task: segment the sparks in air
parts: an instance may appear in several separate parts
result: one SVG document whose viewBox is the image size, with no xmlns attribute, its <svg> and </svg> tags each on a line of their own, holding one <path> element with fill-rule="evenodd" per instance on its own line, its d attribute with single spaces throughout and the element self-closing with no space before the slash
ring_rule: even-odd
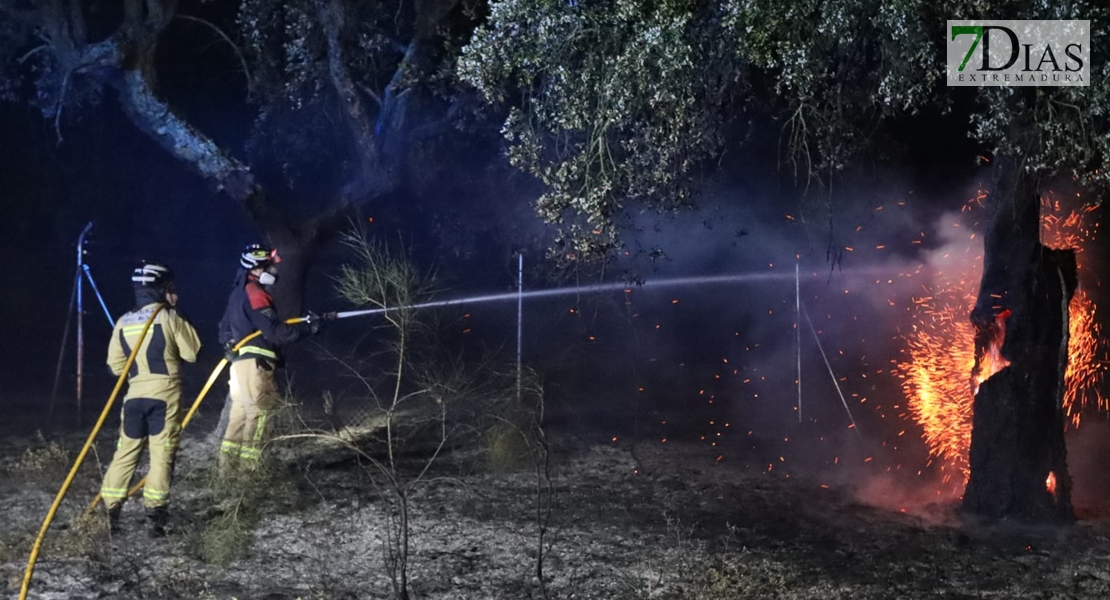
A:
<svg viewBox="0 0 1110 600">
<path fill-rule="evenodd" d="M 1069 323 L 1068 364 L 1065 375 L 1064 411 L 1070 427 L 1079 427 L 1084 411 L 1090 409 L 1105 411 L 1110 407 L 1106 398 L 1100 394 L 1107 368 L 1107 358 L 1110 353 L 1097 318 L 1097 308 L 1086 285 L 1098 285 L 1097 275 L 1087 250 L 1098 234 L 1099 222 L 1093 217 L 1098 204 L 1085 202 L 1073 210 L 1063 208 L 1064 202 L 1051 193 L 1042 200 L 1041 239 L 1045 246 L 1056 249 L 1070 248 L 1075 250 L 1080 284 L 1069 305 Z"/>
<path fill-rule="evenodd" d="M 968 318 L 977 297 L 982 265 L 982 240 L 971 234 L 961 250 L 948 249 L 932 263 L 931 271 L 920 270 L 913 275 L 928 278 L 913 302 L 913 324 L 903 338 L 905 344 L 897 369 L 908 404 L 908 416 L 920 425 L 933 462 L 937 465 L 948 493 L 961 495 L 969 472 L 968 455 L 971 439 L 973 399 L 979 384 L 1008 364 L 1000 354 L 1008 311 L 1000 311 L 993 326 L 991 340 L 976 357 L 973 327 Z M 1078 427 L 1086 409 L 1107 410 L 1107 399 L 1100 394 L 1106 371 L 1107 346 L 1096 318 L 1097 306 L 1082 283 L 1091 277 L 1092 264 L 1085 257 L 1085 249 L 1093 242 L 1099 226 L 1093 217 L 1096 204 L 1082 204 L 1076 209 L 1050 194 L 1042 199 L 1042 243 L 1049 248 L 1075 248 L 1081 284 L 1070 304 L 1068 362 L 1065 378 L 1064 410 L 1070 426 Z M 962 219 L 973 218 L 986 195 L 981 192 L 962 211 Z"/>
</svg>

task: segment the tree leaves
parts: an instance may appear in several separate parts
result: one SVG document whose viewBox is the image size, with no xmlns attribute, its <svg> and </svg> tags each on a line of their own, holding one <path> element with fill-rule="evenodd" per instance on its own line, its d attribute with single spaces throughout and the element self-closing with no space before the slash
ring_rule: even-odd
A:
<svg viewBox="0 0 1110 600">
<path fill-rule="evenodd" d="M 620 244 L 618 215 L 634 201 L 660 210 L 687 205 L 692 169 L 724 148 L 723 126 L 751 100 L 764 99 L 783 119 L 783 158 L 792 165 L 800 183 L 825 182 L 859 163 L 864 154 L 882 155 L 888 140 L 875 135 L 890 117 L 912 118 L 925 111 L 951 113 L 958 100 L 945 85 L 945 19 L 970 17 L 1105 20 L 1108 10 L 1087 0 L 1054 3 L 935 0 L 729 0 L 721 5 L 685 0 L 572 2 L 549 0 L 504 0 L 492 2 L 488 22 L 477 30 L 458 63 L 459 76 L 492 104 L 510 107 L 502 127 L 511 164 L 539 178 L 548 189 L 535 203 L 542 218 L 556 225 L 575 252 L 606 252 Z M 1095 63 L 1090 87 L 1016 89 L 984 87 L 973 91 L 974 102 L 960 104 L 969 135 L 999 154 L 1024 157 L 1026 168 L 1042 176 L 1069 174 L 1088 184 L 1108 182 L 1104 163 L 1110 143 L 1106 127 L 1110 65 Z M 1093 56 L 1109 44 L 1105 31 L 1092 27 Z"/>
<path fill-rule="evenodd" d="M 476 31 L 459 62 L 460 79 L 474 86 L 491 104 L 511 106 L 502 127 L 510 163 L 542 180 L 547 189 L 535 203 L 541 218 L 559 225 L 560 237 L 569 247 L 562 257 L 598 257 L 619 244 L 618 214 L 630 202 L 640 202 L 658 209 L 673 209 L 689 203 L 688 177 L 695 166 L 718 153 L 723 143 L 724 106 L 738 74 L 732 57 L 718 41 L 723 33 L 715 10 L 698 2 L 626 0 L 584 3 L 543 0 L 511 0 L 492 4 L 488 22 Z"/>
</svg>

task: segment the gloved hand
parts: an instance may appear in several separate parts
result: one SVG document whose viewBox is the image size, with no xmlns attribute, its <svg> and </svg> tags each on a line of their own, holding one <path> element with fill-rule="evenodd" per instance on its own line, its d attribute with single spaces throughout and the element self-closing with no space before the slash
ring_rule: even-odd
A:
<svg viewBox="0 0 1110 600">
<path fill-rule="evenodd" d="M 229 341 L 223 345 L 224 356 L 225 360 L 229 363 L 233 362 L 238 355 L 237 351 L 233 350 L 234 346 L 234 342 Z"/>
<path fill-rule="evenodd" d="M 319 315 L 312 311 L 309 311 L 302 321 L 308 326 L 308 328 L 310 333 L 314 335 L 319 332 L 323 324 L 323 320 Z"/>
</svg>

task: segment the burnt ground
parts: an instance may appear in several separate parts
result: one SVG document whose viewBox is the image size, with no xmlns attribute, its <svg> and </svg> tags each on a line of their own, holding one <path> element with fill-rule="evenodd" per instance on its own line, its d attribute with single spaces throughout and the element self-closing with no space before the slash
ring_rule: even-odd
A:
<svg viewBox="0 0 1110 600">
<path fill-rule="evenodd" d="M 1110 598 L 1110 519 L 1093 511 L 1066 528 L 961 524 L 952 505 L 937 504 L 918 517 L 861 503 L 851 483 L 822 484 L 820 477 L 751 468 L 741 459 L 718 460 L 696 444 L 619 441 L 550 433 L 552 497 L 534 469 L 490 469 L 483 451 L 458 449 L 442 454 L 413 493 L 409 574 L 412 599 L 559 598 L 825 599 L 834 598 Z M 112 435 L 104 435 L 73 484 L 38 561 L 29 598 L 62 599 L 118 598 L 290 599 L 389 598 L 392 590 L 383 544 L 395 513 L 368 474 L 366 463 L 340 447 L 313 439 L 290 440 L 272 452 L 272 472 L 258 480 L 241 480 L 214 490 L 209 447 L 195 432 L 182 443 L 169 537 L 153 541 L 144 534 L 142 507 L 134 500 L 125 507 L 123 535 L 109 536 L 102 516 L 76 519 L 98 488 L 97 461 L 110 458 Z M 55 439 L 9 435 L 0 442 L 0 562 L 5 598 L 17 598 L 31 542 L 83 437 L 78 435 Z M 536 577 L 539 499 L 553 499 L 543 561 L 543 587 Z"/>
</svg>

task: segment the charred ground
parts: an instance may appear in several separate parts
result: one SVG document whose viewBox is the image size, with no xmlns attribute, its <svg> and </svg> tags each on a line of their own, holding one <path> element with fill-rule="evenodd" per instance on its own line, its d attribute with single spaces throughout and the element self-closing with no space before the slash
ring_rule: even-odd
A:
<svg viewBox="0 0 1110 600">
<path fill-rule="evenodd" d="M 769 439 L 730 444 L 725 461 L 717 449 L 678 440 L 662 443 L 646 428 L 638 438 L 549 431 L 550 483 L 530 467 L 491 469 L 490 448 L 457 448 L 440 458 L 412 497 L 411 588 L 412 598 L 543 598 L 616 598 L 1103 598 L 1110 593 L 1110 517 L 1096 506 L 1080 507 L 1081 519 L 1072 526 L 1047 528 L 960 522 L 954 502 L 915 506 L 908 514 L 863 503 L 871 479 L 848 480 L 801 468 L 765 470 L 778 451 Z M 246 545 L 219 548 L 211 533 L 233 506 L 211 487 L 211 448 L 201 436 L 203 425 L 186 436 L 178 468 L 171 535 L 154 541 L 144 535 L 141 507 L 132 500 L 124 514 L 125 535 L 110 537 L 101 519 L 75 520 L 100 483 L 95 457 L 81 471 L 42 552 L 30 598 L 388 598 L 392 589 L 381 546 L 390 524 L 390 501 L 368 480 L 365 461 L 339 446 L 292 440 L 273 448 L 271 470 L 257 499 L 258 517 L 249 523 Z M 30 544 L 82 436 L 54 438 L 6 436 L 3 442 L 3 571 L 7 596 L 16 597 Z M 539 523 L 547 500 L 552 501 L 544 547 L 542 589 L 536 576 Z M 424 457 L 414 444 L 404 460 L 418 467 Z M 110 435 L 96 445 L 102 461 L 111 453 Z"/>
</svg>

